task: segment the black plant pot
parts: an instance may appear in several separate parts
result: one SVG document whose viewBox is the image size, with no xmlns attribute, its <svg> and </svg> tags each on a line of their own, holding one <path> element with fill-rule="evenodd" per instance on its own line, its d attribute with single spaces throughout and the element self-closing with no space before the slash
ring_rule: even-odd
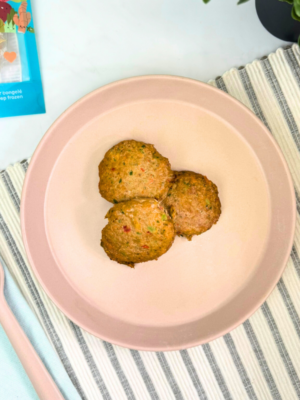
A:
<svg viewBox="0 0 300 400">
<path fill-rule="evenodd" d="M 295 20 L 291 16 L 292 5 L 278 0 L 256 0 L 256 8 L 258 16 L 260 20 L 263 25 L 271 34 L 280 39 L 291 42 L 297 42 L 298 38 L 300 34 L 300 22 Z"/>
</svg>

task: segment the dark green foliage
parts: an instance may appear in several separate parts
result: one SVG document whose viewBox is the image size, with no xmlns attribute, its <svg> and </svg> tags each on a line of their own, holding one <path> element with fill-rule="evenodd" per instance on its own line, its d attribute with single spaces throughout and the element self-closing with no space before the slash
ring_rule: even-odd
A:
<svg viewBox="0 0 300 400">
<path fill-rule="evenodd" d="M 12 21 L 13 26 L 15 25 L 13 21 L 13 18 L 16 13 L 17 15 L 17 13 L 12 7 L 10 11 L 10 12 L 7 16 L 7 22 L 9 25 Z"/>
</svg>

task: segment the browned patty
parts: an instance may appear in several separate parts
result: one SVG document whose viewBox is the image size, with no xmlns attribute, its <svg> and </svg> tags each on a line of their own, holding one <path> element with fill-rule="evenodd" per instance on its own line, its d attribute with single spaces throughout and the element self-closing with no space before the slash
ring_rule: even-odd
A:
<svg viewBox="0 0 300 400">
<path fill-rule="evenodd" d="M 190 241 L 194 235 L 198 235 L 203 233 L 211 228 L 213 224 L 216 224 L 221 214 L 221 204 L 219 199 L 217 186 L 206 177 L 200 174 L 188 171 L 175 172 L 175 178 L 164 202 L 165 206 L 169 212 L 174 222 L 176 234 L 185 237 Z"/>
<path fill-rule="evenodd" d="M 130 200 L 136 198 L 148 198 L 163 199 L 166 195 L 173 177 L 169 160 L 161 155 L 152 144 L 148 144 L 132 140 L 127 140 L 119 143 L 109 150 L 105 155 L 99 166 L 99 178 L 100 176 L 99 188 L 100 194 L 108 201 L 114 203 Z"/>
<path fill-rule="evenodd" d="M 161 205 L 154 199 L 138 199 L 120 203 L 112 207 L 107 213 L 108 223 L 102 231 L 102 236 L 101 245 L 110 259 L 134 268 L 134 264 L 144 262 L 151 260 L 156 260 L 162 255 L 168 251 L 174 241 L 175 235 L 174 224 L 162 205 Z"/>
</svg>

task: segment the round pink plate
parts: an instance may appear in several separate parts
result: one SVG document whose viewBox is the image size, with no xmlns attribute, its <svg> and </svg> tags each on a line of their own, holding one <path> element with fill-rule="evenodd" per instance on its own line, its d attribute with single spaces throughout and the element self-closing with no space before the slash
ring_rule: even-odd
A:
<svg viewBox="0 0 300 400">
<path fill-rule="evenodd" d="M 92 334 L 115 344 L 141 350 L 171 350 L 187 348 L 207 342 L 224 334 L 243 322 L 260 306 L 270 293 L 282 274 L 292 246 L 295 223 L 295 201 L 292 181 L 282 154 L 267 129 L 247 108 L 226 94 L 208 85 L 189 79 L 166 76 L 147 76 L 120 81 L 96 90 L 73 105 L 54 123 L 42 140 L 32 158 L 23 189 L 21 212 L 23 238 L 30 263 L 39 281 L 49 296 L 70 319 Z M 158 260 L 138 265 L 133 269 L 109 260 L 100 245 L 101 231 L 106 224 L 104 217 L 111 205 L 98 194 L 98 165 L 107 150 L 124 139 L 134 139 L 154 144 L 158 151 L 170 159 L 173 170 L 192 170 L 208 176 L 218 186 L 222 205 L 222 214 L 219 221 L 211 230 L 189 242 L 183 238 L 176 238 L 171 250 Z"/>
</svg>

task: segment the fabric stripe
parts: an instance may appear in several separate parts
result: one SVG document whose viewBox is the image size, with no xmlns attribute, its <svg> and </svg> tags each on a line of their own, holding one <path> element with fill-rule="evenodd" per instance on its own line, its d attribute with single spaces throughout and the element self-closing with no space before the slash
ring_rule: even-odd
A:
<svg viewBox="0 0 300 400">
<path fill-rule="evenodd" d="M 206 393 L 201 383 L 196 370 L 191 359 L 189 354 L 187 350 L 181 350 L 180 353 L 186 368 L 188 372 L 194 386 L 197 392 L 198 396 L 200 400 L 208 400 Z"/>
<path fill-rule="evenodd" d="M 217 87 L 221 90 L 227 93 L 228 93 L 228 91 L 225 84 L 224 79 L 222 77 L 218 77 L 215 82 L 216 82 Z"/>
<path fill-rule="evenodd" d="M 21 162 L 21 164 L 23 168 L 25 173 L 26 173 L 28 168 L 29 164 L 27 160 L 23 160 L 25 161 Z"/>
<path fill-rule="evenodd" d="M 56 331 L 53 325 L 48 313 L 37 289 L 28 270 L 25 262 L 9 230 L 7 225 L 4 220 L 0 212 L 0 229 L 8 245 L 18 267 L 21 272 L 25 282 L 38 309 L 44 324 L 47 329 L 47 332 L 71 380 L 83 400 L 85 400 L 86 396 L 82 388 L 70 362 L 65 351 L 59 336 Z"/>
<path fill-rule="evenodd" d="M 265 75 L 271 87 L 279 105 L 281 109 L 282 113 L 289 128 L 291 134 L 297 147 L 298 151 L 300 151 L 300 137 L 297 125 L 285 98 L 283 94 L 282 90 L 277 79 L 275 75 L 269 59 L 265 59 L 264 61 L 261 61 Z"/>
<path fill-rule="evenodd" d="M 292 384 L 295 391 L 298 397 L 300 398 L 300 382 L 296 371 L 288 353 L 276 323 L 266 301 L 261 308 L 268 324 L 275 342 L 283 362 L 285 366 Z"/>
<path fill-rule="evenodd" d="M 247 95 L 247 94 L 244 89 L 242 82 L 240 78 L 239 72 L 237 69 L 233 69 L 228 73 L 224 74 L 224 82 L 225 82 L 228 93 L 239 101 L 241 102 L 247 107 L 251 109 L 251 104 Z"/>
<path fill-rule="evenodd" d="M 253 110 L 256 115 L 265 125 L 269 130 L 269 126 L 262 110 L 258 100 L 254 89 L 250 79 L 247 71 L 246 68 L 244 68 L 239 70 L 239 75 L 250 102 Z"/>
<path fill-rule="evenodd" d="M 266 382 L 268 386 L 272 396 L 274 400 L 282 400 L 282 399 L 277 387 L 264 355 L 260 345 L 253 329 L 250 321 L 248 320 L 244 322 L 243 326 L 247 336 L 255 355 L 257 359 Z"/>
<path fill-rule="evenodd" d="M 168 382 L 172 390 L 176 400 L 184 400 L 180 389 L 176 381 L 168 363 L 165 354 L 162 352 L 157 352 L 156 354 L 160 364 L 162 368 Z"/>
<path fill-rule="evenodd" d="M 300 72 L 299 65 L 296 58 L 292 48 L 289 49 L 284 51 L 284 55 L 293 74 L 299 87 L 300 87 Z"/>
<path fill-rule="evenodd" d="M 17 211 L 20 212 L 20 199 L 14 187 L 10 177 L 8 173 L 5 171 L 4 170 L 1 174 L 2 179 L 11 198 Z"/>
<path fill-rule="evenodd" d="M 258 400 L 257 397 L 250 380 L 243 364 L 238 353 L 235 345 L 231 335 L 228 332 L 223 338 L 225 342 L 230 353 L 237 370 L 242 381 L 245 389 L 247 393 L 250 400 Z"/>
<path fill-rule="evenodd" d="M 296 203 L 297 211 L 300 216 L 300 197 L 297 191 L 295 189 Z"/>
<path fill-rule="evenodd" d="M 293 264 L 296 270 L 299 277 L 300 279 L 300 261 L 297 250 L 296 249 L 294 245 L 292 248 L 291 257 L 293 261 Z"/>
<path fill-rule="evenodd" d="M 104 382 L 96 365 L 93 357 L 87 345 L 83 336 L 80 328 L 71 321 L 69 321 L 71 327 L 75 335 L 86 360 L 88 364 L 94 379 L 99 389 L 104 400 L 110 400 L 112 399 Z"/>
<path fill-rule="evenodd" d="M 300 340 L 300 320 L 299 316 L 291 299 L 290 295 L 282 278 L 281 277 L 277 285 L 277 286 L 284 302 L 296 331 L 297 334 Z"/>
<path fill-rule="evenodd" d="M 209 363 L 220 389 L 225 400 L 231 400 L 232 398 L 225 381 L 221 371 L 217 363 L 214 355 L 209 344 L 206 344 L 202 346 L 202 347 Z"/>
<path fill-rule="evenodd" d="M 135 350 L 130 350 L 131 354 L 138 369 L 141 375 L 147 389 L 152 400 L 159 400 L 159 397 L 154 386 L 151 378 L 146 369 L 143 361 L 141 357 L 139 352 Z"/>
<path fill-rule="evenodd" d="M 106 351 L 109 359 L 116 373 L 121 384 L 126 395 L 129 400 L 134 400 L 135 396 L 130 385 L 128 380 L 123 371 L 114 349 L 112 345 L 109 343 L 103 340 L 103 344 Z"/>
</svg>

